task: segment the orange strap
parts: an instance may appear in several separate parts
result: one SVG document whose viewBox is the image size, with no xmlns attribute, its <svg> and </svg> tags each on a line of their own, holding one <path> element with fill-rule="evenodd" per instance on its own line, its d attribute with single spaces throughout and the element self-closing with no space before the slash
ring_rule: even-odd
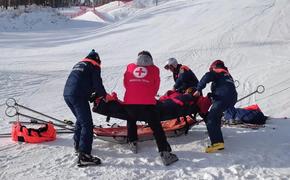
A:
<svg viewBox="0 0 290 180">
<path fill-rule="evenodd" d="M 187 66 L 183 65 L 179 68 L 189 71 L 187 70 L 189 70 L 191 69 Z"/>
<path fill-rule="evenodd" d="M 221 68 L 213 68 L 213 71 L 217 73 L 222 73 L 223 72 L 227 74 L 228 74 L 230 73 L 226 70 Z"/>
<path fill-rule="evenodd" d="M 86 58 L 81 61 L 83 62 L 88 62 L 92 64 L 97 67 L 100 67 L 100 64 L 93 60 Z"/>
</svg>

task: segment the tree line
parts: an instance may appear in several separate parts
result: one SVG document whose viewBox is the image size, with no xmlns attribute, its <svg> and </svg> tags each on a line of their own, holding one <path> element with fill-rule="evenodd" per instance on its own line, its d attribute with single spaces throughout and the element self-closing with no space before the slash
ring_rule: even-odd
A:
<svg viewBox="0 0 290 180">
<path fill-rule="evenodd" d="M 97 6 L 105 4 L 116 0 L 0 0 L 0 7 L 3 8 L 7 9 L 10 7 L 12 7 L 16 9 L 20 6 L 25 6 L 34 4 L 42 6 L 47 6 L 55 8 L 61 7 L 80 6 L 78 5 L 91 6 Z M 126 1 L 131 1 L 129 0 L 123 0 Z"/>
</svg>

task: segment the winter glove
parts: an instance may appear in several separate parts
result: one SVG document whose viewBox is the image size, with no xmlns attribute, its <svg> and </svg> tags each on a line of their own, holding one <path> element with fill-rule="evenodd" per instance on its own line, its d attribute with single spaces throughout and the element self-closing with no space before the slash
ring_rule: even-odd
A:
<svg viewBox="0 0 290 180">
<path fill-rule="evenodd" d="M 116 100 L 116 97 L 113 96 L 109 94 L 106 94 L 105 98 L 104 96 L 104 101 L 107 102 L 113 101 Z"/>
<path fill-rule="evenodd" d="M 97 99 L 97 93 L 95 91 L 94 94 L 93 92 L 89 98 L 89 102 L 92 103 Z"/>
</svg>

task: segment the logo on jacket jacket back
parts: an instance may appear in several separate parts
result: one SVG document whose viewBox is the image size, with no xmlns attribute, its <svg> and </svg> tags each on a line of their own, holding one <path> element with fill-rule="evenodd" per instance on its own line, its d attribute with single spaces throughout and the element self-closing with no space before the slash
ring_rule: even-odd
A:
<svg viewBox="0 0 290 180">
<path fill-rule="evenodd" d="M 148 71 L 147 68 L 143 67 L 138 67 L 134 69 L 133 73 L 134 77 L 139 78 L 143 78 L 147 75 Z"/>
</svg>

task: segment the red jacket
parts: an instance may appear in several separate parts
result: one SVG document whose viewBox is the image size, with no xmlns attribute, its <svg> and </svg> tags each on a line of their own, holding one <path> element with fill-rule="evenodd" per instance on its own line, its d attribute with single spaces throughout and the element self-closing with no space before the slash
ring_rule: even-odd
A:
<svg viewBox="0 0 290 180">
<path fill-rule="evenodd" d="M 124 79 L 123 81 L 125 89 L 126 89 L 124 99 L 124 104 L 136 104 L 149 105 L 156 104 L 156 100 L 155 97 L 159 89 L 160 81 L 160 75 L 159 68 L 154 65 L 146 66 L 137 66 L 136 64 L 132 63 L 127 66 L 127 69 L 124 75 Z"/>
</svg>

